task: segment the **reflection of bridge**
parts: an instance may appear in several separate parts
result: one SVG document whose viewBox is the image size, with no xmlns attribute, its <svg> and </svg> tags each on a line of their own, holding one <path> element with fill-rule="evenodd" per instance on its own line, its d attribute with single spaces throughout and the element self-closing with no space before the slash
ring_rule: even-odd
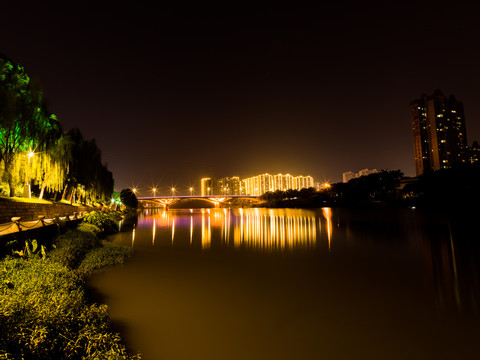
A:
<svg viewBox="0 0 480 360">
<path fill-rule="evenodd" d="M 251 200 L 257 202 L 259 201 L 259 196 L 249 195 L 207 195 L 203 196 L 199 195 L 192 195 L 178 196 L 174 195 L 172 196 L 165 196 L 143 197 L 138 197 L 137 200 L 145 205 L 149 205 L 155 207 L 161 206 L 165 208 L 172 204 L 182 200 L 203 200 L 213 204 L 217 207 L 221 207 L 224 202 L 235 199 L 242 199 Z"/>
</svg>

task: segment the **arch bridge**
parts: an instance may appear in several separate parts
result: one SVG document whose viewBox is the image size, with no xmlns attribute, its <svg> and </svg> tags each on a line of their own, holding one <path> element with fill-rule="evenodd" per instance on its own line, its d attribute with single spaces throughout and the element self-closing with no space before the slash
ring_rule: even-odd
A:
<svg viewBox="0 0 480 360">
<path fill-rule="evenodd" d="M 199 195 L 172 195 L 170 196 L 164 196 L 142 197 L 138 197 L 137 200 L 143 204 L 148 205 L 155 207 L 159 207 L 160 206 L 166 209 L 171 205 L 182 200 L 203 200 L 208 202 L 214 204 L 215 207 L 221 207 L 224 202 L 235 199 L 243 199 L 252 200 L 258 202 L 259 200 L 259 196 L 249 195 L 207 195 L 203 196 Z"/>
</svg>

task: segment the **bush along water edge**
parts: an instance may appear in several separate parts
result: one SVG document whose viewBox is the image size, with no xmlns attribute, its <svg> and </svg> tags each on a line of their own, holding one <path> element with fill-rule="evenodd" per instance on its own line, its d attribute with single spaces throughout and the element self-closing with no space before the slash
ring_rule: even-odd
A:
<svg viewBox="0 0 480 360">
<path fill-rule="evenodd" d="M 141 354 L 129 354 L 118 333 L 113 332 L 106 305 L 93 303 L 87 297 L 85 291 L 86 278 L 95 271 L 106 267 L 124 263 L 132 254 L 131 248 L 100 239 L 113 227 L 119 217 L 120 213 L 110 214 L 92 215 L 95 223 L 83 222 L 75 230 L 69 230 L 49 243 L 42 244 L 35 240 L 28 240 L 23 244 L 11 244 L 3 247 L 4 255 L 0 254 L 0 359 L 141 359 Z"/>
</svg>

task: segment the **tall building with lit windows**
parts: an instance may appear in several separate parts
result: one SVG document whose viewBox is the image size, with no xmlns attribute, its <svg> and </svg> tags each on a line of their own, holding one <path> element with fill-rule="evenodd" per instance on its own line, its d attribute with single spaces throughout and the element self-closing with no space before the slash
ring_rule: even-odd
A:
<svg viewBox="0 0 480 360">
<path fill-rule="evenodd" d="M 464 108 L 462 103 L 457 101 L 454 96 L 450 95 L 449 97 L 444 96 L 440 90 L 436 90 L 432 96 L 423 95 L 420 99 L 415 100 L 410 103 L 412 132 L 413 136 L 415 166 L 417 176 L 429 171 L 450 168 L 456 164 L 468 162 L 467 155 L 468 151 L 466 134 Z"/>
<path fill-rule="evenodd" d="M 226 177 L 216 180 L 215 189 L 215 193 L 219 195 L 241 195 L 241 182 L 239 177 Z"/>
<path fill-rule="evenodd" d="M 202 178 L 201 181 L 201 194 L 202 196 L 206 196 L 214 194 L 214 187 L 213 180 L 210 178 Z"/>
<path fill-rule="evenodd" d="M 279 190 L 284 191 L 291 189 L 299 190 L 303 188 L 315 187 L 313 176 L 304 176 L 300 175 L 295 177 L 289 174 L 281 174 L 273 175 L 266 173 L 241 180 L 245 195 L 261 195 L 267 192 L 271 192 Z"/>
</svg>

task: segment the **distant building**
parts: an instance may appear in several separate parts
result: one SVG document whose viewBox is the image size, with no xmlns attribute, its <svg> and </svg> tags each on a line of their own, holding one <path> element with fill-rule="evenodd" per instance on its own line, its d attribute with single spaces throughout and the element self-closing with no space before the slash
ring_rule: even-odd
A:
<svg viewBox="0 0 480 360">
<path fill-rule="evenodd" d="M 356 175 L 354 172 L 350 171 L 343 173 L 343 182 L 346 183 L 352 179 L 353 179 L 357 176 Z"/>
<path fill-rule="evenodd" d="M 343 173 L 343 182 L 346 183 L 353 179 L 358 178 L 362 176 L 366 176 L 372 174 L 374 174 L 380 172 L 376 169 L 368 170 L 370 169 L 363 169 L 356 173 L 350 171 Z"/>
<path fill-rule="evenodd" d="M 473 164 L 474 163 L 478 162 L 480 159 L 480 146 L 478 142 L 476 141 L 474 141 L 471 148 L 469 150 L 468 157 L 468 161 Z"/>
<path fill-rule="evenodd" d="M 315 183 L 312 176 L 293 176 L 289 174 L 284 174 L 273 175 L 267 173 L 240 180 L 240 177 L 226 177 L 218 179 L 208 178 L 201 179 L 201 196 L 216 195 L 261 195 L 267 192 L 272 192 L 278 190 L 285 191 L 291 189 L 295 189 L 299 190 L 305 188 L 314 187 Z"/>
<path fill-rule="evenodd" d="M 312 176 L 293 176 L 289 174 L 281 174 L 273 175 L 265 173 L 242 180 L 246 195 L 261 195 L 267 192 L 271 192 L 279 190 L 284 191 L 291 189 L 299 190 L 305 188 L 314 187 L 315 183 Z"/>
<path fill-rule="evenodd" d="M 242 189 L 240 178 L 238 177 L 226 177 L 216 180 L 215 189 L 215 193 L 219 195 L 241 195 L 241 187 Z"/>
<path fill-rule="evenodd" d="M 202 178 L 201 181 L 201 195 L 204 196 L 212 195 L 214 192 L 213 180 L 210 178 Z"/>
<path fill-rule="evenodd" d="M 444 96 L 440 90 L 436 90 L 433 95 L 428 96 L 424 95 L 419 99 L 410 102 L 412 132 L 413 136 L 414 156 L 417 177 L 427 171 L 449 168 L 456 164 L 468 162 L 468 152 L 465 123 L 464 107 L 462 103 L 457 101 L 454 96 L 450 95 L 449 97 Z"/>
</svg>

